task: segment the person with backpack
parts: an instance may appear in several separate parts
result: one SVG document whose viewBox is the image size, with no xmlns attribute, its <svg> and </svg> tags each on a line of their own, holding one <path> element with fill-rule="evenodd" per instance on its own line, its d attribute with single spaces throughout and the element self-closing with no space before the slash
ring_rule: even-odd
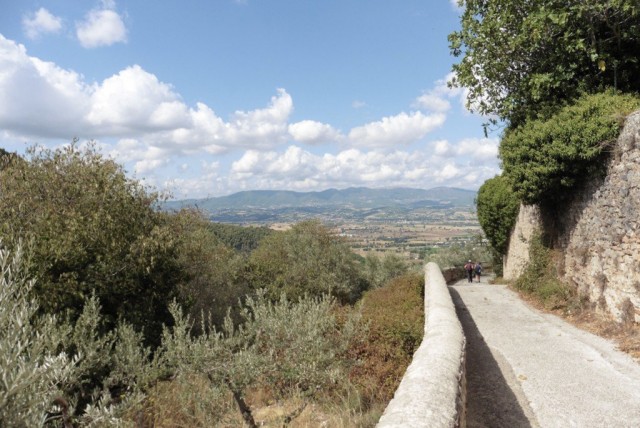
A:
<svg viewBox="0 0 640 428">
<path fill-rule="evenodd" d="M 473 276 L 474 266 L 470 259 L 464 266 L 464 270 L 465 270 L 467 274 L 468 282 L 471 283 L 473 282 Z"/>
<path fill-rule="evenodd" d="M 481 281 L 482 266 L 480 262 L 477 262 L 474 269 L 477 280 L 479 284 Z"/>
</svg>

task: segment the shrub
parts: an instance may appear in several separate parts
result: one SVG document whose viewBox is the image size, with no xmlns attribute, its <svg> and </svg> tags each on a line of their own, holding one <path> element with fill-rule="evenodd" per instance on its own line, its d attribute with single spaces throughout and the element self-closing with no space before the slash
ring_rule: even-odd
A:
<svg viewBox="0 0 640 428">
<path fill-rule="evenodd" d="M 524 271 L 514 284 L 515 288 L 534 296 L 548 309 L 557 309 L 566 307 L 569 304 L 573 304 L 576 299 L 576 291 L 560 281 L 556 268 L 553 251 L 546 246 L 540 233 L 536 233 L 532 238 L 530 242 L 529 255 L 529 262 Z"/>
<path fill-rule="evenodd" d="M 31 276 L 37 280 L 34 290 L 44 311 L 54 313 L 67 311 L 77 318 L 86 298 L 95 293 L 103 306 L 108 328 L 122 318 L 145 330 L 145 337 L 152 342 L 159 337 L 162 323 L 170 318 L 165 304 L 175 295 L 180 273 L 176 263 L 177 258 L 175 241 L 166 224 L 166 216 L 153 210 L 159 195 L 149 192 L 138 182 L 128 179 L 120 166 L 98 154 L 93 145 L 81 150 L 74 144 L 52 151 L 31 146 L 26 160 L 14 162 L 0 172 L 0 235 L 8 245 L 20 238 L 31 242 L 28 268 Z"/>
<path fill-rule="evenodd" d="M 267 227 L 242 226 L 230 224 L 216 223 L 210 222 L 208 227 L 213 234 L 215 236 L 226 245 L 242 253 L 249 253 L 257 248 L 261 240 L 275 232 Z"/>
<path fill-rule="evenodd" d="M 19 245 L 12 256 L 6 248 L 0 248 L 0 355 L 3 381 L 0 385 L 0 426 L 42 426 L 50 422 L 54 424 L 62 420 L 67 423 L 78 422 L 81 426 L 118 423 L 122 415 L 137 405 L 142 396 L 141 391 L 155 375 L 149 360 L 149 350 L 142 347 L 142 337 L 126 324 L 106 334 L 100 334 L 98 326 L 102 321 L 97 300 L 89 299 L 77 321 L 72 324 L 64 322 L 51 315 L 39 315 L 37 301 L 29 296 L 34 284 L 34 280 L 29 280 L 22 264 L 22 251 Z"/>
<path fill-rule="evenodd" d="M 297 224 L 288 231 L 273 234 L 262 240 L 258 248 L 250 254 L 247 266 L 247 280 L 254 289 L 266 289 L 268 296 L 273 300 L 277 300 L 283 292 L 294 301 L 306 294 L 317 297 L 327 294 L 332 295 L 342 303 L 352 303 L 356 301 L 367 286 L 357 261 L 347 244 L 317 221 L 307 221 Z"/>
<path fill-rule="evenodd" d="M 63 352 L 56 351 L 64 337 L 56 327 L 55 317 L 36 319 L 38 304 L 28 296 L 34 285 L 34 281 L 26 278 L 22 264 L 22 253 L 19 247 L 13 255 L 5 248 L 0 248 L 0 355 L 2 378 L 0 385 L 0 426 L 27 427 L 42 426 L 48 412 L 57 413 L 53 400 L 62 395 L 62 386 L 68 383 L 72 377 L 74 361 L 72 357 Z"/>
<path fill-rule="evenodd" d="M 165 327 L 161 345 L 151 357 L 150 349 L 142 346 L 142 335 L 123 322 L 115 329 L 102 333 L 103 318 L 96 297 L 88 299 L 79 317 L 72 323 L 61 322 L 51 315 L 38 315 L 36 302 L 27 296 L 35 283 L 28 281 L 20 262 L 20 252 L 12 259 L 7 249 L 0 249 L 0 357 L 3 362 L 0 390 L 0 426 L 42 426 L 46 420 L 58 422 L 60 418 L 75 426 L 109 426 L 156 421 L 175 402 L 189 404 L 173 420 L 191 423 L 196 420 L 209 425 L 223 421 L 233 399 L 239 407 L 246 422 L 251 420 L 251 405 L 246 398 L 250 390 L 263 390 L 273 398 L 297 397 L 303 404 L 347 390 L 348 346 L 361 331 L 357 313 L 338 319 L 334 300 L 328 297 L 316 298 L 303 297 L 295 303 L 283 298 L 273 303 L 262 293 L 248 299 L 241 312 L 243 321 L 237 327 L 229 317 L 220 331 L 203 327 L 203 335 L 192 336 L 192 321 L 174 301 L 169 309 L 174 318 L 173 327 Z M 195 393 L 213 400 L 204 405 L 196 400 Z M 181 394 L 166 403 L 156 401 L 170 397 L 171 392 Z"/>
<path fill-rule="evenodd" d="M 354 342 L 350 350 L 353 359 L 360 362 L 352 368 L 350 378 L 359 390 L 366 406 L 373 406 L 380 403 L 386 404 L 392 397 L 422 339 L 424 327 L 424 304 L 423 299 L 424 275 L 412 274 L 396 278 L 383 287 L 368 291 L 362 298 L 362 321 L 369 325 L 369 334 L 358 342 Z"/>
<path fill-rule="evenodd" d="M 364 259 L 364 274 L 370 286 L 374 288 L 380 287 L 384 285 L 390 280 L 406 273 L 409 268 L 405 260 L 396 254 L 390 253 L 386 253 L 382 258 L 373 253 L 369 252 Z"/>
<path fill-rule="evenodd" d="M 189 311 L 190 316 L 195 322 L 197 332 L 202 320 L 200 315 L 205 314 L 205 320 L 210 321 L 217 327 L 222 326 L 225 317 L 230 308 L 234 308 L 233 312 L 235 316 L 237 302 L 249 292 L 250 288 L 241 280 L 240 275 L 245 262 L 244 258 L 222 242 L 210 228 L 211 223 L 198 212 L 194 210 L 183 210 L 169 217 L 171 233 L 175 238 L 177 247 L 177 261 L 182 274 L 179 286 L 180 301 Z"/>
<path fill-rule="evenodd" d="M 459 244 L 455 244 L 445 248 L 440 248 L 437 252 L 429 254 L 426 258 L 424 262 L 435 262 L 441 269 L 445 269 L 453 267 L 462 267 L 468 260 L 477 261 L 484 263 L 494 258 L 493 254 L 490 247 L 484 243 L 481 235 L 476 235 L 472 241 Z"/>
<path fill-rule="evenodd" d="M 519 209 L 519 201 L 512 190 L 507 180 L 502 176 L 497 176 L 486 181 L 479 189 L 476 201 L 478 217 L 478 220 L 493 249 L 501 255 L 506 254 L 511 230 L 515 224 Z"/>
<path fill-rule="evenodd" d="M 174 373 L 176 379 L 194 376 L 205 376 L 211 384 L 211 391 L 228 390 L 239 408 L 247 425 L 255 425 L 250 404 L 247 399 L 249 391 L 259 389 L 266 391 L 273 398 L 297 396 L 309 401 L 319 394 L 325 395 L 344 382 L 347 362 L 347 346 L 358 332 L 358 319 L 353 317 L 340 324 L 334 314 L 335 302 L 327 297 L 317 299 L 304 296 L 294 303 L 283 297 L 274 303 L 262 291 L 255 297 L 248 298 L 242 313 L 243 322 L 237 326 L 228 317 L 222 330 L 207 330 L 198 338 L 190 336 L 191 320 L 174 304 L 170 309 L 175 318 L 175 327 L 165 330 L 161 347 L 158 352 L 159 360 Z"/>
<path fill-rule="evenodd" d="M 533 120 L 516 129 L 507 131 L 500 145 L 500 156 L 503 162 L 504 174 L 519 198 L 526 204 L 556 204 L 566 200 L 572 193 L 573 188 L 590 178 L 603 175 L 606 170 L 606 149 L 614 143 L 617 137 L 625 115 L 640 107 L 640 98 L 633 95 L 619 95 L 608 92 L 594 95 L 583 96 L 573 105 L 565 107 L 547 120 Z"/>
</svg>

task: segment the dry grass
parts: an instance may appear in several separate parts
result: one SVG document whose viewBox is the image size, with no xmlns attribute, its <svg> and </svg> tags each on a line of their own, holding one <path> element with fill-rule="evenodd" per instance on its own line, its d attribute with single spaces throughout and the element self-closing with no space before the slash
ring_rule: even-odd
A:
<svg viewBox="0 0 640 428">
<path fill-rule="evenodd" d="M 595 310 L 589 308 L 574 314 L 562 314 L 563 318 L 580 328 L 602 337 L 612 340 L 616 343 L 621 351 L 629 354 L 640 363 L 640 324 L 636 323 L 620 323 L 596 312 Z"/>
<path fill-rule="evenodd" d="M 226 396 L 212 396 L 212 391 L 206 379 L 193 377 L 188 381 L 177 381 L 163 382 L 156 387 L 140 412 L 131 415 L 129 419 L 136 427 L 145 428 L 193 427 L 204 428 L 216 427 L 227 428 L 246 426 L 230 395 Z M 345 397 L 340 401 L 329 401 L 325 403 L 311 402 L 300 397 L 293 397 L 278 401 L 273 400 L 268 391 L 252 390 L 245 399 L 251 407 L 254 420 L 258 426 L 269 428 L 289 427 L 294 428 L 334 427 L 339 428 L 356 427 L 367 428 L 375 426 L 384 410 L 386 403 L 380 403 L 366 410 L 361 409 L 359 396 Z"/>
</svg>

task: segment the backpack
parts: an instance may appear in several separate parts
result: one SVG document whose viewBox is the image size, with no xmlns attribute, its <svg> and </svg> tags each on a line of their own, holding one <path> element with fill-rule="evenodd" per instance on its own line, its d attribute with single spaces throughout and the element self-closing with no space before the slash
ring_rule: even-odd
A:
<svg viewBox="0 0 640 428">
<path fill-rule="evenodd" d="M 465 270 L 468 271 L 472 271 L 473 269 L 473 267 L 471 263 L 466 263 L 464 267 Z"/>
<path fill-rule="evenodd" d="M 482 266 L 479 264 L 477 264 L 475 268 L 475 272 L 479 274 L 480 273 L 482 272 Z"/>
</svg>

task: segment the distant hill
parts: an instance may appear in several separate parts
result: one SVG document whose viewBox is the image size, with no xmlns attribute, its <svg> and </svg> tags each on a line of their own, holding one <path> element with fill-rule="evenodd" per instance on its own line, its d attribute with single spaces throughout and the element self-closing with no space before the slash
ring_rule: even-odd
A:
<svg viewBox="0 0 640 428">
<path fill-rule="evenodd" d="M 373 189 L 362 187 L 340 189 L 332 189 L 316 192 L 303 192 L 272 190 L 262 190 L 244 191 L 221 197 L 169 201 L 164 204 L 164 208 L 168 210 L 175 210 L 185 207 L 197 207 L 211 213 L 222 210 L 262 209 L 303 208 L 319 207 L 326 208 L 331 206 L 359 209 L 389 207 L 405 207 L 409 206 L 413 208 L 433 206 L 455 206 L 466 207 L 474 205 L 475 191 L 446 187 L 438 187 L 430 189 L 397 188 L 393 189 Z"/>
</svg>

